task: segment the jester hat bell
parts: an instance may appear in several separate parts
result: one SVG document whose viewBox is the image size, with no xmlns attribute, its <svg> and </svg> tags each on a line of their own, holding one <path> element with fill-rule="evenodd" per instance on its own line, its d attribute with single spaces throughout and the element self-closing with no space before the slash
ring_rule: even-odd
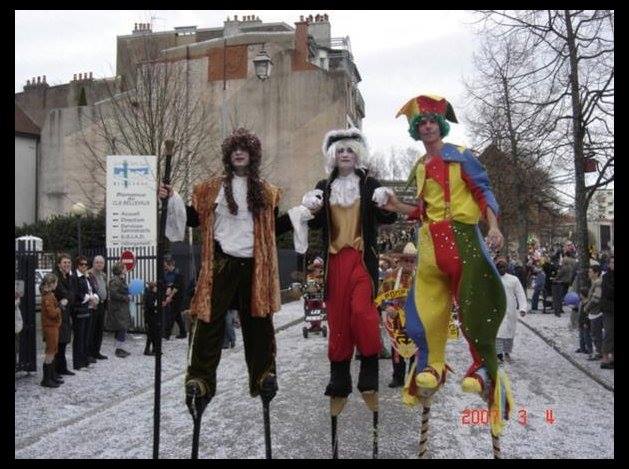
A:
<svg viewBox="0 0 629 469">
<path fill-rule="evenodd" d="M 396 118 L 403 114 L 406 116 L 410 125 L 418 115 L 433 114 L 440 115 L 449 121 L 454 123 L 458 123 L 452 105 L 443 97 L 432 95 L 420 95 L 409 100 L 397 113 Z"/>
</svg>

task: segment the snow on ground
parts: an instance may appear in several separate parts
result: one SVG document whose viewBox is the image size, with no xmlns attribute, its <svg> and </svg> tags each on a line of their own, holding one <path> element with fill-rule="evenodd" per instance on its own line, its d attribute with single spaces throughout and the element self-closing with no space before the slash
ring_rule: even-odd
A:
<svg viewBox="0 0 629 469">
<path fill-rule="evenodd" d="M 152 458 L 153 406 L 153 358 L 141 355 L 144 340 L 130 341 L 132 355 L 125 359 L 114 358 L 97 363 L 95 369 L 72 376 L 58 390 L 38 387 L 39 377 L 20 378 L 16 384 L 16 458 Z M 614 395 L 571 364 L 526 327 L 519 325 L 513 353 L 514 363 L 504 366 L 513 384 L 516 407 L 501 439 L 503 458 L 614 458 Z M 331 457 L 329 403 L 323 392 L 329 376 L 329 364 L 326 357 L 327 340 L 318 335 L 303 339 L 300 323 L 277 333 L 279 393 L 271 404 L 273 456 L 277 458 L 327 458 Z M 236 348 L 224 351 L 218 370 L 217 394 L 203 416 L 199 458 L 264 458 L 264 432 L 260 400 L 249 397 L 242 341 L 239 336 Z M 469 364 L 469 352 L 464 339 L 448 343 L 448 359 L 455 372 L 433 399 L 430 426 L 429 455 L 433 458 L 492 458 L 491 440 L 487 426 L 462 425 L 463 410 L 484 408 L 480 398 L 462 392 L 458 384 Z M 193 422 L 184 404 L 183 379 L 187 341 L 170 339 L 165 345 L 162 394 L 160 458 L 189 458 Z M 380 360 L 380 403 L 379 458 L 417 458 L 420 419 L 419 408 L 408 408 L 400 402 L 400 389 L 387 388 L 391 375 L 390 360 Z M 355 389 L 339 419 L 339 458 L 371 458 L 371 415 Z M 275 325 L 286 324 L 302 316 L 301 301 L 286 304 L 276 316 Z M 547 409 L 553 411 L 556 420 L 553 425 L 543 420 Z M 528 412 L 527 426 L 517 422 L 519 410 Z M 354 387 L 357 380 L 359 361 L 351 365 Z M 108 352 L 114 346 L 109 338 L 106 347 Z"/>
<path fill-rule="evenodd" d="M 613 389 L 614 385 L 614 370 L 600 369 L 600 361 L 587 361 L 588 355 L 581 353 L 574 353 L 579 347 L 579 338 L 577 329 L 571 329 L 570 324 L 570 308 L 564 307 L 564 313 L 561 317 L 557 317 L 553 314 L 541 314 L 543 313 L 528 314 L 520 320 L 533 328 L 546 338 L 549 342 L 554 345 L 576 362 Z"/>
</svg>

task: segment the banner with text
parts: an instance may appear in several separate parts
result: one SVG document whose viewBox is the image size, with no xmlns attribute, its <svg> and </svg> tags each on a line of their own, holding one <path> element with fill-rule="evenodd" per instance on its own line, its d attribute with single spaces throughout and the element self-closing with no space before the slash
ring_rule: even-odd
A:
<svg viewBox="0 0 629 469">
<path fill-rule="evenodd" d="M 155 155 L 107 155 L 106 222 L 106 242 L 108 248 L 117 247 L 132 248 L 142 246 L 155 246 L 157 242 L 157 191 L 156 184 L 157 160 Z"/>
</svg>

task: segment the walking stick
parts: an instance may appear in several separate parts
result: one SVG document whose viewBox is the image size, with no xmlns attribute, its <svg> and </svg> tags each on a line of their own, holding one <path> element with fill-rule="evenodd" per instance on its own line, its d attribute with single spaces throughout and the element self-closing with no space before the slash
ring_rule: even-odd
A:
<svg viewBox="0 0 629 469">
<path fill-rule="evenodd" d="M 160 424 L 161 394 L 161 351 L 163 332 L 163 309 L 162 305 L 165 295 L 163 265 L 166 221 L 168 206 L 168 198 L 162 199 L 161 206 L 161 212 L 159 221 L 157 255 L 157 274 L 158 294 L 157 309 L 155 347 L 154 415 L 153 450 L 153 459 L 159 459 Z M 166 185 L 170 185 L 171 167 L 171 162 L 174 144 L 174 140 L 165 140 L 165 165 L 164 174 L 162 182 Z"/>
</svg>

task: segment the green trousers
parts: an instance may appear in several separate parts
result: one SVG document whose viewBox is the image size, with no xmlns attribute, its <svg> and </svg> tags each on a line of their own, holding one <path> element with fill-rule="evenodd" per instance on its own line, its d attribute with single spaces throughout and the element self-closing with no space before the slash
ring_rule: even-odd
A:
<svg viewBox="0 0 629 469">
<path fill-rule="evenodd" d="M 252 397 L 258 396 L 260 384 L 268 374 L 276 374 L 276 366 L 275 362 L 276 348 L 272 317 L 251 317 L 251 294 L 253 259 L 237 258 L 223 253 L 216 244 L 214 260 L 211 320 L 208 324 L 195 318 L 190 339 L 186 382 L 192 379 L 201 380 L 206 387 L 210 398 L 214 396 L 216 389 L 216 370 L 220 361 L 225 330 L 225 317 L 227 309 L 237 309 L 239 314 L 249 378 L 249 389 Z"/>
</svg>

